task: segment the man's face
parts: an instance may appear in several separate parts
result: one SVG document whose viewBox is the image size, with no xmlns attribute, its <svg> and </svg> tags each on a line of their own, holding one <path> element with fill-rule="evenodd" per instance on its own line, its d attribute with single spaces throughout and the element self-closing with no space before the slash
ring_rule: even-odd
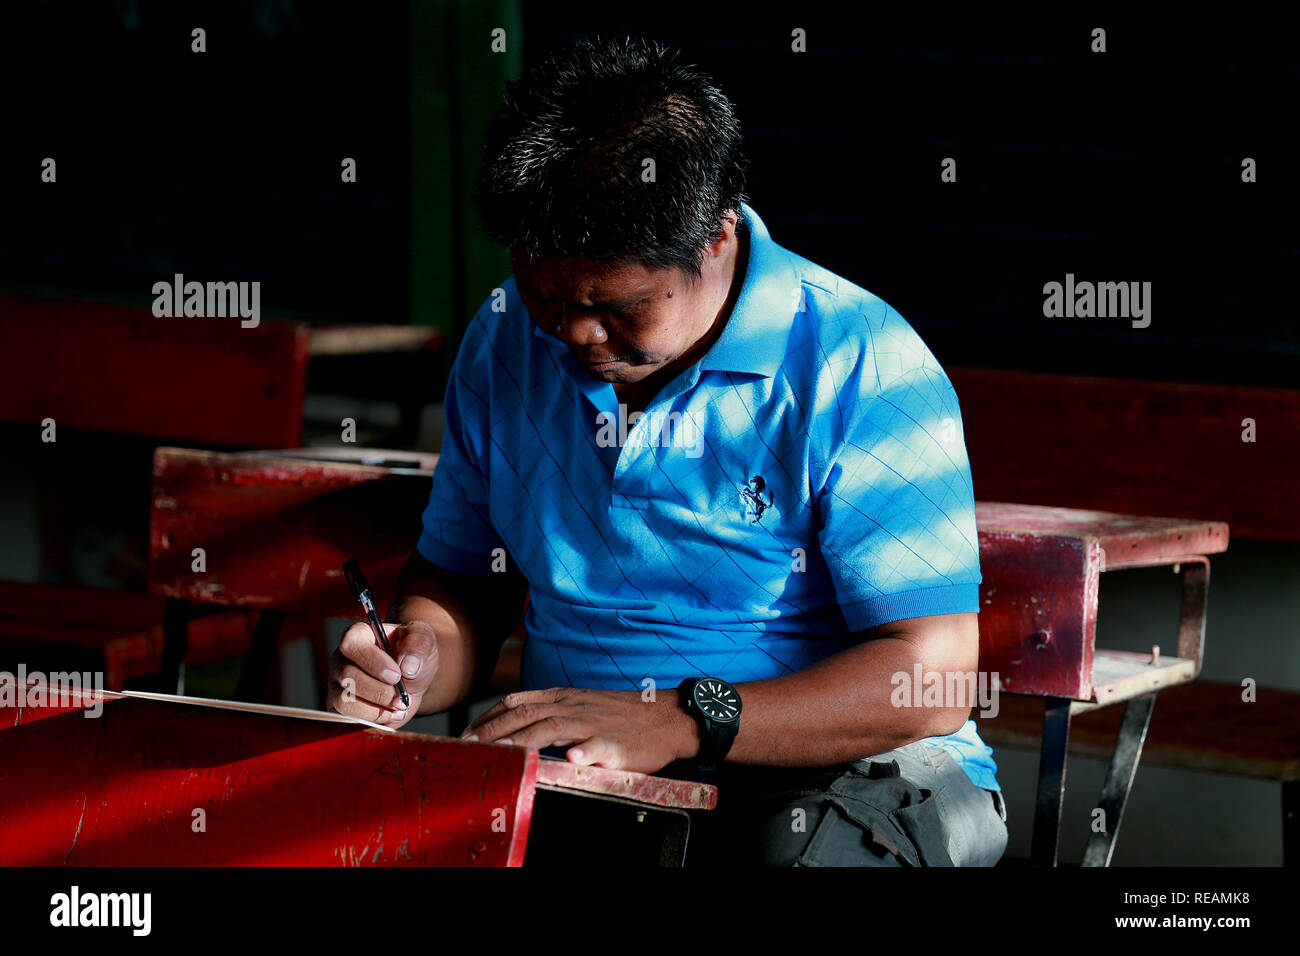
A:
<svg viewBox="0 0 1300 956">
<path fill-rule="evenodd" d="M 561 339 L 594 378 L 613 383 L 638 383 L 683 356 L 707 333 L 718 310 L 706 267 L 706 278 L 690 284 L 678 269 L 652 269 L 640 264 L 615 264 L 583 258 L 538 257 L 532 261 L 513 249 L 511 259 L 519 292 L 535 323 L 543 330 Z"/>
</svg>

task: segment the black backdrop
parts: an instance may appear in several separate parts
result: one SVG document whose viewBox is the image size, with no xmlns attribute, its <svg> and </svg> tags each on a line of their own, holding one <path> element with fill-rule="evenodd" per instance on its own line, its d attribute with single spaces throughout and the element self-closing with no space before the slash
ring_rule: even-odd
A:
<svg viewBox="0 0 1300 956">
<path fill-rule="evenodd" d="M 197 279 L 260 278 L 269 293 L 262 310 L 358 321 L 406 321 L 408 312 L 409 67 L 406 4 L 269 3 L 232 0 L 218 3 L 48 0 L 0 6 L 0 72 L 5 96 L 3 184 L 6 211 L 0 237 L 0 284 L 139 296 L 178 271 Z M 356 183 L 339 189 L 340 156 L 357 157 L 361 173 Z M 42 156 L 58 160 L 59 188 L 51 189 L 37 179 Z M 198 24 L 208 31 L 208 53 L 190 54 L 190 30 Z"/>
<path fill-rule="evenodd" d="M 1295 117 L 1300 71 L 1288 30 L 1253 9 L 1193 19 L 1140 20 L 1123 14 L 950 15 L 926 6 L 905 17 L 809 4 L 755 12 L 707 12 L 704 5 L 560 3 L 524 2 L 525 61 L 585 34 L 637 33 L 672 42 L 715 75 L 739 106 L 751 159 L 751 197 L 777 241 L 884 297 L 919 329 L 943 362 L 1169 379 L 1296 385 L 1300 340 L 1290 286 L 1297 273 Z M 135 294 L 171 271 L 274 277 L 282 298 L 263 306 L 355 321 L 392 321 L 409 313 L 409 50 L 407 4 L 230 3 L 201 6 L 237 49 L 231 58 L 191 58 L 168 32 L 188 33 L 193 4 L 151 4 L 148 30 L 125 30 L 133 3 L 8 3 L 0 13 L 5 104 L 0 284 Z M 1119 319 L 1046 319 L 1042 286 L 1069 273 L 1084 281 L 1152 281 L 1152 324 L 1140 330 Z M 310 161 L 360 137 L 367 143 L 371 175 L 340 197 L 336 166 Z M 53 198 L 35 180 L 32 158 L 58 149 L 61 172 L 71 182 Z M 1091 29 L 1107 29 L 1108 53 L 1090 53 Z M 957 159 L 957 183 L 939 182 L 940 161 Z M 1242 158 L 1257 160 L 1259 182 L 1241 183 Z M 794 27 L 807 30 L 808 53 L 790 52 Z M 71 163 L 93 155 L 93 170 L 72 171 Z"/>
<path fill-rule="evenodd" d="M 1292 295 L 1300 251 L 1296 230 L 1300 59 L 1280 24 L 1244 11 L 1207 18 L 1146 20 L 1094 9 L 1087 15 L 953 15 L 919 4 L 907 15 L 881 15 L 875 5 L 791 5 L 781 14 L 644 15 L 601 12 L 608 4 L 525 4 L 529 54 L 594 33 L 646 35 L 677 45 L 713 74 L 736 103 L 747 133 L 752 201 L 776 241 L 883 297 L 917 327 L 942 362 L 1152 378 L 1300 385 L 1300 324 Z M 1042 287 L 1069 274 L 1083 281 L 1152 281 L 1152 323 L 1144 330 L 1117 319 L 1046 319 Z M 1240 163 L 1248 155 L 1258 162 L 1258 183 L 1242 184 Z M 1108 53 L 1090 53 L 1092 28 L 1106 28 Z M 942 158 L 957 159 L 957 182 L 941 183 Z M 791 30 L 806 30 L 807 53 L 791 53 Z"/>
</svg>

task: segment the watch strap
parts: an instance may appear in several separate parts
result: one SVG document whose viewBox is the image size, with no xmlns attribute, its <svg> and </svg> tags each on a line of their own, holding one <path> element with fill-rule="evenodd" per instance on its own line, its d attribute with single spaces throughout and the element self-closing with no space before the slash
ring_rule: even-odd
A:
<svg viewBox="0 0 1300 956">
<path fill-rule="evenodd" d="M 722 724 L 706 719 L 701 735 L 702 748 L 696 763 L 697 769 L 707 771 L 716 770 L 730 750 L 737 735 L 738 727 L 736 722 Z"/>
</svg>

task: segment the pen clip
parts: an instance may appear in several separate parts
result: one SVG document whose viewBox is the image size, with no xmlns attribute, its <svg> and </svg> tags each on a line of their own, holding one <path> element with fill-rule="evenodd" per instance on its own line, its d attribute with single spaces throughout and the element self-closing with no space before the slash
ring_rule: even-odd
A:
<svg viewBox="0 0 1300 956">
<path fill-rule="evenodd" d="M 360 567 L 358 560 L 354 557 L 344 561 L 343 568 L 345 577 L 355 599 L 363 604 L 367 603 L 369 585 Z"/>
</svg>

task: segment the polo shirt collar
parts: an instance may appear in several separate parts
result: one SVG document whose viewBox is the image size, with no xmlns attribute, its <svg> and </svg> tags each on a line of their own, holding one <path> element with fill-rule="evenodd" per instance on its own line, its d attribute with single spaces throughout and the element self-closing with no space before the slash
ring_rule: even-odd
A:
<svg viewBox="0 0 1300 956">
<path fill-rule="evenodd" d="M 800 282 L 785 250 L 772 241 L 765 225 L 749 204 L 741 202 L 741 207 L 749 227 L 749 259 L 741 291 L 723 332 L 700 362 L 701 370 L 709 370 L 750 373 L 770 377 L 779 369 L 786 353 L 787 341 L 797 307 Z"/>
</svg>

